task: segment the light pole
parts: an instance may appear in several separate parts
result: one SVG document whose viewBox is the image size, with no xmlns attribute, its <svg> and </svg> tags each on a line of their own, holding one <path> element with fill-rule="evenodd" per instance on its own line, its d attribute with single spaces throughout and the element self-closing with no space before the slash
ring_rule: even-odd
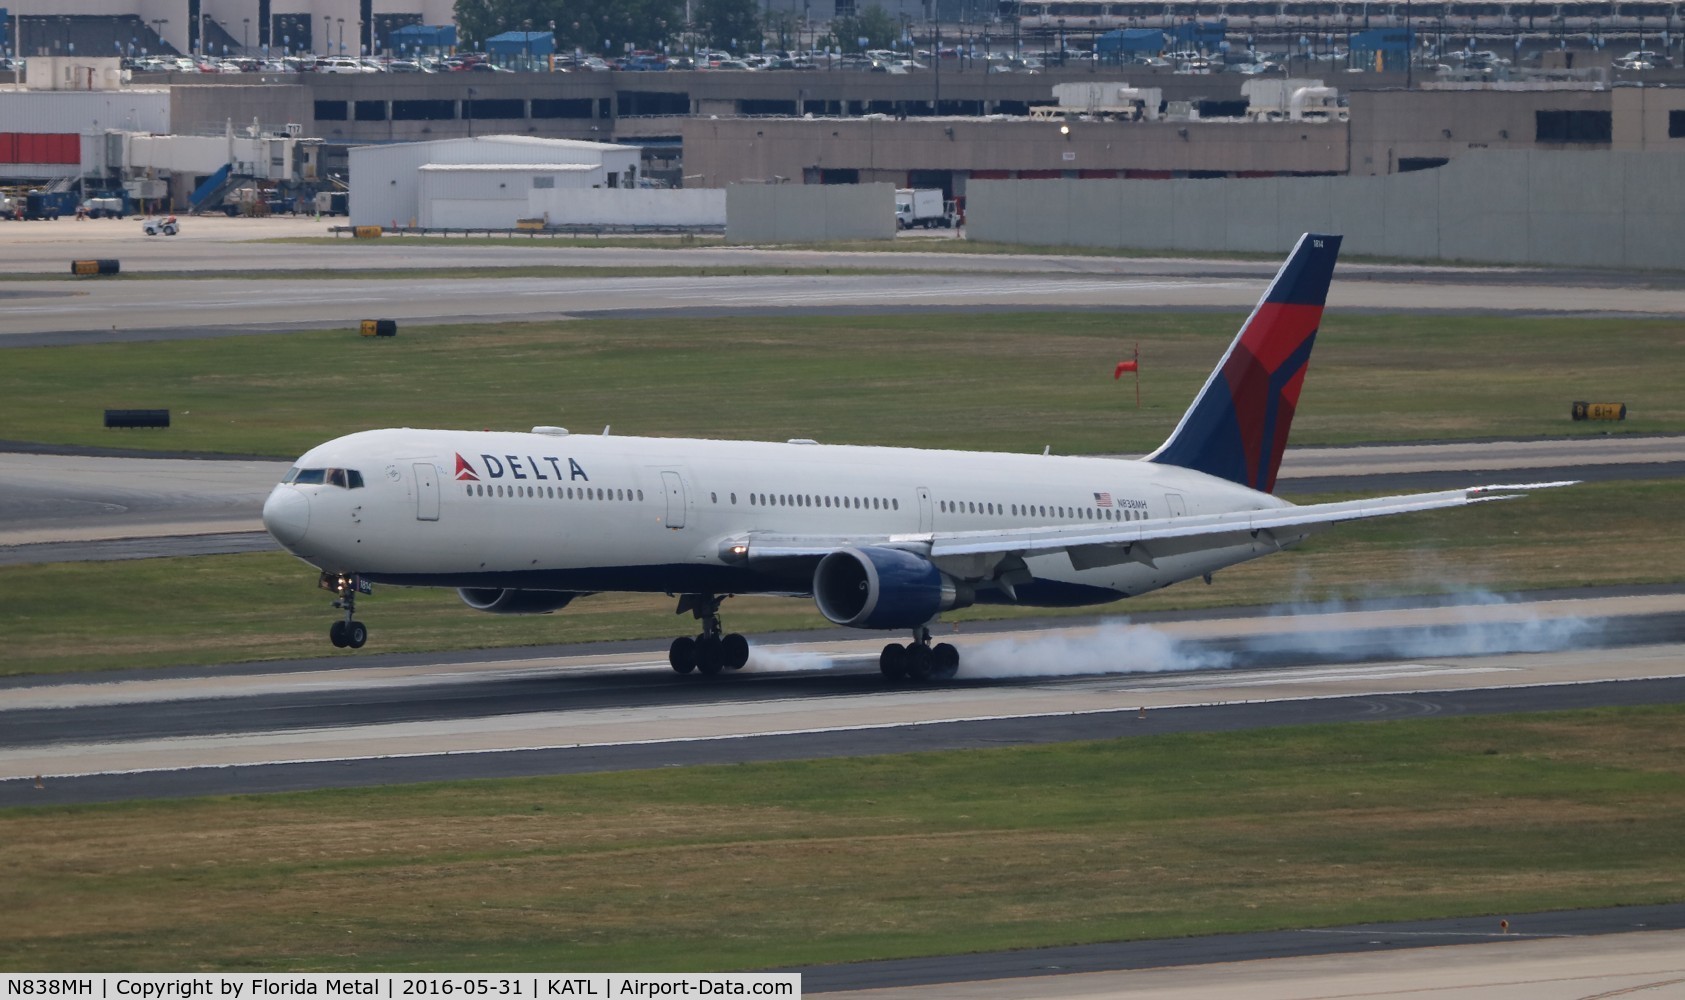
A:
<svg viewBox="0 0 1685 1000">
<path fill-rule="evenodd" d="M 338 53 L 340 57 L 344 57 L 346 51 L 344 41 L 344 34 L 345 18 L 338 18 Z"/>
<path fill-rule="evenodd" d="M 250 24 L 250 17 L 242 18 L 243 24 L 242 51 L 243 56 L 250 56 L 249 36 Z"/>
<path fill-rule="evenodd" d="M 324 56 L 331 56 L 332 52 L 332 19 L 331 15 L 324 15 L 324 27 L 323 50 Z"/>
</svg>

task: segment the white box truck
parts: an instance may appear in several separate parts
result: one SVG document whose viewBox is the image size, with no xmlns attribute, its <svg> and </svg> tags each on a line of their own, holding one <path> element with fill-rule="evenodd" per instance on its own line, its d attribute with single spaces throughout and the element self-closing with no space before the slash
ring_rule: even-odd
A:
<svg viewBox="0 0 1685 1000">
<path fill-rule="evenodd" d="M 950 224 L 945 207 L 943 191 L 939 189 L 917 189 L 908 188 L 895 190 L 895 211 L 898 229 L 946 227 Z"/>
</svg>

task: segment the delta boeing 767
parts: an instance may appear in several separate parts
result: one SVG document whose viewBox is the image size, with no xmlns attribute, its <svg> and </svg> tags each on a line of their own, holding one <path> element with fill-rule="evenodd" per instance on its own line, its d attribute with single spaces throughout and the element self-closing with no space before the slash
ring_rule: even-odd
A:
<svg viewBox="0 0 1685 1000">
<path fill-rule="evenodd" d="M 701 622 L 701 634 L 674 639 L 668 657 L 675 672 L 711 675 L 746 664 L 749 641 L 721 627 L 722 599 L 744 593 L 812 598 L 823 617 L 841 626 L 909 633 L 912 642 L 886 645 L 879 664 L 889 678 L 948 678 L 961 664 L 955 646 L 930 643 L 930 626 L 942 612 L 977 604 L 1061 607 L 1106 604 L 1278 551 L 1333 523 L 1511 498 L 1530 486 L 1496 486 L 1300 506 L 1272 495 L 1341 240 L 1338 235 L 1303 235 L 1166 443 L 1142 460 L 831 445 L 570 434 L 558 427 L 536 427 L 529 433 L 381 428 L 340 437 L 307 451 L 266 501 L 262 520 L 279 543 L 315 568 L 343 614 L 328 633 L 335 646 L 363 647 L 368 631 L 355 616 L 356 598 L 380 584 L 455 588 L 470 608 L 499 614 L 548 614 L 587 594 L 611 591 L 666 593 Z"/>
</svg>

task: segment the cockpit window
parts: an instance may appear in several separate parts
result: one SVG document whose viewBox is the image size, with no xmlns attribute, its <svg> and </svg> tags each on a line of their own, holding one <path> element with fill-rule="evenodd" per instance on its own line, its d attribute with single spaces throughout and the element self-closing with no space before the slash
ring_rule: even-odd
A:
<svg viewBox="0 0 1685 1000">
<path fill-rule="evenodd" d="M 349 489 L 362 488 L 364 484 L 360 471 L 334 468 L 326 469 L 305 469 L 294 467 L 288 472 L 281 482 L 300 485 L 331 485 Z"/>
</svg>

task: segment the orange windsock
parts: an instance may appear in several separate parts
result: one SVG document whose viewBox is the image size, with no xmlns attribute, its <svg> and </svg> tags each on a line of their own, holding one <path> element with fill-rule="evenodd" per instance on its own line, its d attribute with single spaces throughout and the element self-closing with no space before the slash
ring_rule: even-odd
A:
<svg viewBox="0 0 1685 1000">
<path fill-rule="evenodd" d="M 1138 372 L 1138 362 L 1133 360 L 1126 360 L 1118 363 L 1114 372 L 1114 379 L 1119 379 L 1124 372 Z"/>
</svg>

